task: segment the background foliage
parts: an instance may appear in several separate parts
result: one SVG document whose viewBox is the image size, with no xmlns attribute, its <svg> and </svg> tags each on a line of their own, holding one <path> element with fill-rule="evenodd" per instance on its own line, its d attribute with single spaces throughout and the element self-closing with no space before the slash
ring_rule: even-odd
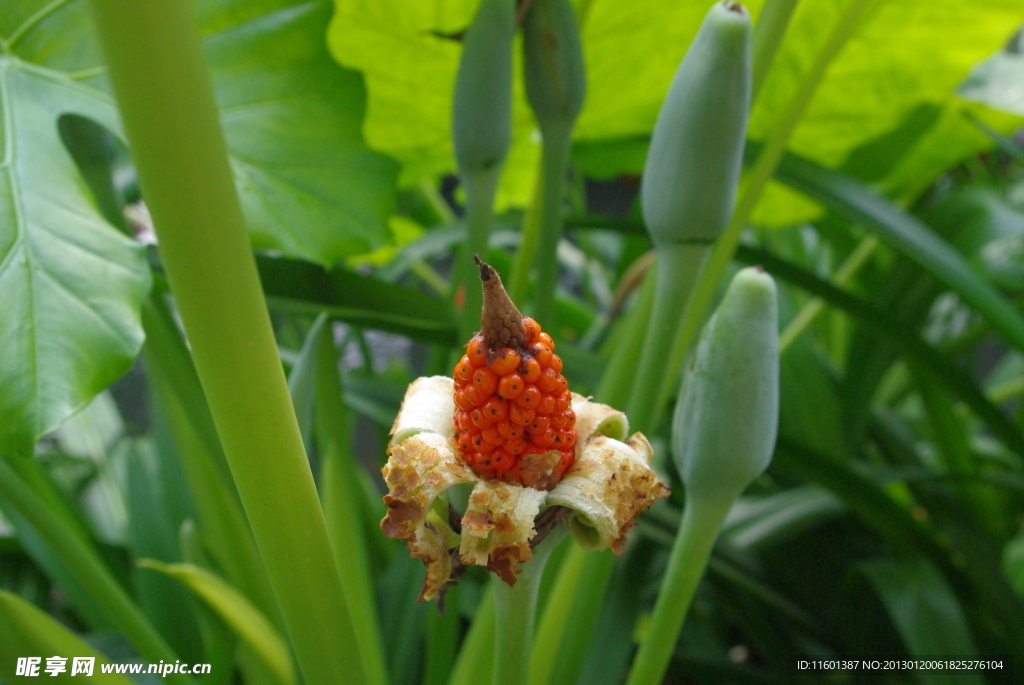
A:
<svg viewBox="0 0 1024 685">
<path fill-rule="evenodd" d="M 1014 2 L 803 0 L 757 98 L 750 126 L 750 159 L 788 125 L 785 150 L 744 231 L 735 262 L 760 263 L 783 284 L 783 428 L 772 467 L 732 512 L 674 656 L 671 682 L 830 682 L 821 674 L 795 674 L 794 659 L 837 655 L 1004 656 L 1024 667 L 1024 356 L 1024 151 L 1012 137 L 1021 124 L 1022 61 L 1013 37 L 1024 15 Z M 27 487 L 1 489 L 0 588 L 0 664 L 6 670 L 30 625 L 56 630 L 14 595 L 58 618 L 112 661 L 131 659 L 144 651 L 91 579 L 102 576 L 182 659 L 213 662 L 226 683 L 237 665 L 245 682 L 287 682 L 281 624 L 167 296 L 157 249 L 137 241 L 121 210 L 139 195 L 84 1 L 9 0 L 0 14 L 0 176 L 0 479 Z M 470 678 L 473 666 L 455 659 L 473 616 L 487 614 L 483 577 L 469 574 L 443 617 L 415 601 L 422 567 L 379 534 L 379 477 L 387 434 L 406 384 L 420 373 L 448 373 L 448 353 L 458 345 L 446 287 L 453 251 L 462 239 L 451 181 L 450 101 L 461 40 L 477 2 L 201 0 L 196 6 L 234 172 L 299 417 L 327 508 L 328 440 L 315 429 L 318 378 L 315 315 L 328 313 L 346 402 L 331 409 L 340 427 L 347 481 L 365 557 L 365 615 L 379 615 L 388 681 L 435 683 Z M 709 3 L 579 1 L 590 87 L 576 133 L 566 210 L 570 231 L 557 250 L 562 273 L 553 328 L 574 390 L 592 391 L 630 325 L 642 256 L 650 247 L 633 201 L 647 142 L 662 96 Z M 553 675 L 556 682 L 619 682 L 645 621 L 680 513 L 679 495 L 643 518 L 636 538 L 617 565 L 588 650 Z M 525 209 L 533 200 L 540 145 L 517 80 L 512 152 L 506 164 L 489 260 L 508 271 Z M 70 563 L 40 514 L 82 545 L 94 565 Z M 1015 682 L 1007 671 L 959 676 L 917 675 L 921 682 Z M 672 474 L 663 425 L 652 436 L 668 479 Z M 220 607 L 200 600 L 217 583 L 235 586 Z M 238 620 L 254 610 L 265 623 Z M 881 682 L 855 673 L 847 682 Z"/>
</svg>

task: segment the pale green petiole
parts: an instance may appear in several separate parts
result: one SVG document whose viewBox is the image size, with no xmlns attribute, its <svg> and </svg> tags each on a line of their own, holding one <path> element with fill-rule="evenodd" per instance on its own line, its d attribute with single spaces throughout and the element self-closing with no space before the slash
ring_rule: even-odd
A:
<svg viewBox="0 0 1024 685">
<path fill-rule="evenodd" d="M 510 587 L 496 576 L 492 579 L 495 607 L 495 649 L 493 685 L 525 685 L 528 676 L 533 638 L 538 593 L 544 569 L 552 551 L 565 536 L 565 528 L 559 525 L 533 549 L 533 558 L 523 565 L 514 587 Z"/>
<path fill-rule="evenodd" d="M 661 682 L 689 607 L 722 524 L 733 502 L 733 498 L 700 501 L 690 497 L 686 503 L 680 528 L 675 539 L 661 589 L 642 644 L 633 664 L 627 685 L 656 685 Z"/>
</svg>

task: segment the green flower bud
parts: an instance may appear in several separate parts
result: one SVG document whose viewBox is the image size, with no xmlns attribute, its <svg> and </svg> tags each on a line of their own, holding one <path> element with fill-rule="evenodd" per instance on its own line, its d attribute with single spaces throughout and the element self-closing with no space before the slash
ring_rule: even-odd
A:
<svg viewBox="0 0 1024 685">
<path fill-rule="evenodd" d="M 511 122 L 512 73 L 512 44 L 516 29 L 515 0 L 483 0 L 471 26 L 466 33 L 456 84 L 453 105 L 453 138 L 456 158 L 461 172 L 466 175 L 490 170 L 502 163 L 509 149 Z"/>
<path fill-rule="evenodd" d="M 706 327 L 686 373 L 683 396 L 677 407 L 673 423 L 673 446 L 677 467 L 686 487 L 687 495 L 701 501 L 732 501 L 768 467 L 777 437 L 779 395 L 779 360 L 776 286 L 772 278 L 757 267 L 741 270 L 734 278 L 716 312 Z"/>
<path fill-rule="evenodd" d="M 750 17 L 741 4 L 727 0 L 716 4 L 709 10 L 697 35 L 678 69 L 661 108 L 652 136 L 643 176 L 641 196 L 645 224 L 656 245 L 672 243 L 713 242 L 730 221 L 740 171 L 750 100 Z"/>
<path fill-rule="evenodd" d="M 570 130 L 583 105 L 586 88 L 586 75 L 578 24 L 571 2 L 567 0 L 534 0 L 524 22 L 524 72 L 527 97 L 543 134 L 555 130 L 566 132 Z"/>
</svg>

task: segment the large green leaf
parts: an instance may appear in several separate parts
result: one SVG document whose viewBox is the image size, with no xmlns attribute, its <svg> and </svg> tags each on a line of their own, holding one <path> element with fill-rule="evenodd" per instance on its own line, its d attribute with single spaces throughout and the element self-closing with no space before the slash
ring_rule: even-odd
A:
<svg viewBox="0 0 1024 685">
<path fill-rule="evenodd" d="M 4 300 L 0 320 L 0 452 L 26 451 L 37 436 L 51 429 L 128 369 L 143 340 L 138 311 L 150 283 L 141 247 L 104 222 L 58 133 L 58 117 L 71 113 L 90 119 L 120 135 L 120 126 L 89 25 L 86 1 L 17 0 L 5 2 L 0 25 L 0 143 L 0 290 Z M 208 0 L 198 4 L 207 52 L 238 187 L 255 245 L 328 265 L 379 246 L 387 237 L 386 218 L 391 209 L 395 164 L 364 146 L 361 130 L 365 97 L 360 75 L 335 66 L 322 42 L 330 5 L 323 2 L 290 0 Z"/>
<path fill-rule="evenodd" d="M 962 103 L 953 92 L 974 65 L 999 49 L 1024 19 L 1024 12 L 1015 0 L 998 0 L 980 5 L 959 0 L 907 0 L 878 4 L 832 64 L 792 138 L 791 149 L 833 169 L 847 165 L 894 193 L 916 190 L 949 165 L 989 145 L 987 138 L 961 116 Z M 370 144 L 395 156 L 403 163 L 406 181 L 454 169 L 450 139 L 450 100 L 460 48 L 457 35 L 466 28 L 477 4 L 476 0 L 434 0 L 411 4 L 400 0 L 335 0 L 336 13 L 328 36 L 333 54 L 342 64 L 365 70 L 369 94 L 367 133 Z M 637 171 L 636 146 L 622 143 L 650 132 L 670 81 L 711 1 L 642 0 L 626 3 L 610 0 L 577 1 L 588 74 L 588 97 L 574 134 L 577 141 L 611 141 L 620 171 Z M 788 112 L 790 101 L 848 1 L 806 0 L 800 3 L 755 107 L 749 131 L 759 140 Z M 528 162 L 536 153 L 532 123 L 520 97 L 516 98 L 512 152 L 503 178 L 505 202 L 526 204 L 534 168 Z M 776 225 L 808 218 L 820 211 L 815 204 L 778 186 L 772 186 L 756 215 L 759 219 Z M 989 112 L 986 117 L 999 131 L 1011 131 L 1019 120 Z M 763 2 L 744 2 L 756 15 Z M 613 173 L 604 160 L 603 175 Z"/>
<path fill-rule="evenodd" d="M 24 34 L 4 32 L 12 53 L 0 54 L 0 139 L 4 142 L 0 165 L 0 291 L 4 301 L 0 315 L 0 453 L 27 452 L 37 436 L 48 431 L 128 370 L 143 340 L 137 307 L 149 288 L 149 274 L 141 247 L 103 221 L 60 138 L 56 118 L 72 110 L 117 130 L 116 114 L 104 94 L 49 66 L 54 61 L 62 61 L 60 50 L 48 51 L 31 39 L 36 30 Z"/>
<path fill-rule="evenodd" d="M 251 237 L 256 247 L 271 248 L 329 266 L 344 257 L 365 253 L 380 245 L 388 237 L 386 221 L 393 204 L 392 189 L 398 166 L 391 160 L 369 150 L 363 142 L 364 88 L 360 74 L 336 67 L 322 41 L 329 16 L 329 3 L 313 0 L 213 0 L 198 4 L 207 33 L 203 40 L 231 160 Z"/>
</svg>

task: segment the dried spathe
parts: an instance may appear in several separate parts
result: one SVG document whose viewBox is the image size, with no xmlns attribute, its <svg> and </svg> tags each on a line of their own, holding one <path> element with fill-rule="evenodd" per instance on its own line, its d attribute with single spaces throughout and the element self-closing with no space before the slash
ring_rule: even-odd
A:
<svg viewBox="0 0 1024 685">
<path fill-rule="evenodd" d="M 412 555 L 423 560 L 428 572 L 420 599 L 432 599 L 451 578 L 455 565 L 474 564 L 487 567 L 512 586 L 520 565 L 533 557 L 530 543 L 536 534 L 536 521 L 545 509 L 557 505 L 567 508 L 569 532 L 587 549 L 611 548 L 618 553 L 639 512 L 669 492 L 649 465 L 652 450 L 641 433 L 622 440 L 629 426 L 623 413 L 573 394 L 571 407 L 582 418 L 578 426 L 583 430 L 574 450 L 574 462 L 554 488 L 548 491 L 478 476 L 457 458 L 452 429 L 454 381 L 446 377 L 421 378 L 410 385 L 392 430 L 389 459 L 382 472 L 390 493 L 384 497 L 388 512 L 380 526 L 389 537 L 406 540 Z M 446 490 L 459 483 L 474 483 L 466 512 L 444 517 L 439 512 L 448 512 Z"/>
</svg>

